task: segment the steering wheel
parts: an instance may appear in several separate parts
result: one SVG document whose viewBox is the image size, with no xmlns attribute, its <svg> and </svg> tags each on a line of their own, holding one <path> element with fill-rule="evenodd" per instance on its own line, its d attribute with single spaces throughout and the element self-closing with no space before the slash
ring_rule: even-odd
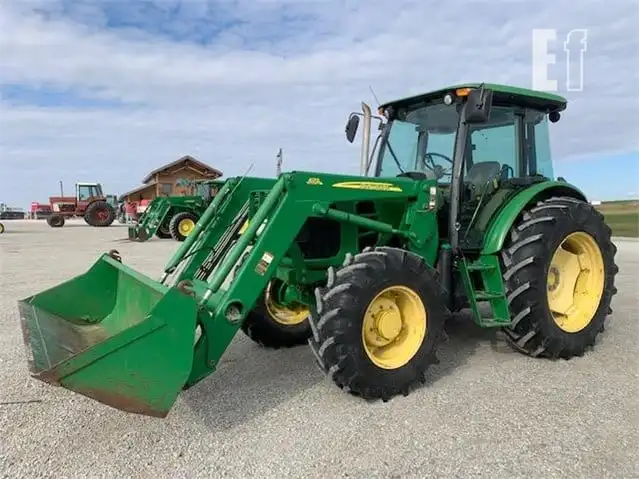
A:
<svg viewBox="0 0 639 479">
<path fill-rule="evenodd" d="M 424 166 L 431 170 L 435 175 L 438 180 L 445 176 L 450 176 L 452 181 L 452 176 L 453 160 L 447 156 L 440 153 L 432 152 L 428 152 L 424 154 Z M 450 163 L 451 166 L 447 168 L 443 168 L 441 165 L 437 165 L 432 157 L 437 157 L 441 158 Z"/>
</svg>

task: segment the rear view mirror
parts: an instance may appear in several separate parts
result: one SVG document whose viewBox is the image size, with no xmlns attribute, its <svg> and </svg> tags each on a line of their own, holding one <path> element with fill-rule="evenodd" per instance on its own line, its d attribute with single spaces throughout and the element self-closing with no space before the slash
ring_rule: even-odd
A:
<svg viewBox="0 0 639 479">
<path fill-rule="evenodd" d="M 493 94 L 492 90 L 483 88 L 474 89 L 469 93 L 465 108 L 465 122 L 470 124 L 481 123 L 488 121 L 490 117 Z"/>
<path fill-rule="evenodd" d="M 359 125 L 359 120 L 360 122 L 359 116 L 355 114 L 351 114 L 345 128 L 346 137 L 349 142 L 352 143 L 354 139 Z"/>
</svg>

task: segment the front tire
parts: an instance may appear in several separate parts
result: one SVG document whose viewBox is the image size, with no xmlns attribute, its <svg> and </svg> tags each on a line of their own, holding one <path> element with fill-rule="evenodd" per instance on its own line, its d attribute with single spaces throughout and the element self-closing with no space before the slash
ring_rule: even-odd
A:
<svg viewBox="0 0 639 479">
<path fill-rule="evenodd" d="M 593 347 L 597 336 L 604 328 L 604 322 L 611 312 L 610 303 L 616 291 L 614 281 L 618 268 L 614 260 L 617 249 L 611 240 L 611 230 L 605 223 L 602 215 L 588 203 L 569 197 L 553 197 L 525 211 L 519 222 L 513 226 L 502 252 L 503 274 L 511 311 L 512 325 L 504 329 L 507 342 L 517 351 L 533 357 L 568 358 L 583 355 L 587 347 Z"/>
<path fill-rule="evenodd" d="M 164 221 L 157 229 L 155 236 L 159 238 L 160 239 L 170 239 L 171 235 L 169 225 L 169 221 Z"/>
<path fill-rule="evenodd" d="M 188 211 L 178 213 L 172 217 L 169 226 L 170 235 L 175 241 L 183 242 L 195 227 L 199 217 L 190 211 Z"/>
<path fill-rule="evenodd" d="M 63 216 L 59 215 L 52 214 L 46 218 L 46 221 L 49 226 L 54 228 L 58 228 L 64 226 L 65 222 L 65 218 Z"/>
<path fill-rule="evenodd" d="M 241 327 L 242 331 L 255 342 L 266 348 L 277 349 L 284 347 L 293 347 L 306 344 L 311 334 L 309 319 L 310 310 L 306 307 L 301 305 L 294 308 L 289 308 L 279 304 L 275 297 L 274 287 L 280 282 L 276 280 L 268 283 L 263 293 L 258 300 L 257 304 L 248 314 Z"/>
<path fill-rule="evenodd" d="M 414 386 L 425 381 L 425 372 L 430 365 L 436 363 L 435 350 L 440 340 L 448 312 L 444 305 L 441 287 L 435 270 L 426 265 L 421 258 L 404 250 L 387 247 L 380 247 L 348 258 L 343 266 L 336 271 L 330 270 L 326 287 L 316 289 L 316 307 L 310 319 L 313 331 L 309 343 L 319 366 L 339 387 L 365 399 L 381 399 L 386 401 L 399 394 L 407 395 Z"/>
</svg>

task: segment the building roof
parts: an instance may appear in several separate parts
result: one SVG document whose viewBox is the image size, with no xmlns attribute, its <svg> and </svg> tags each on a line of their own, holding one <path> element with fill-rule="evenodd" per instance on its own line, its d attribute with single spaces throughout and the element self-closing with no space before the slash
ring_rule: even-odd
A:
<svg viewBox="0 0 639 479">
<path fill-rule="evenodd" d="M 223 174 L 221 171 L 206 164 L 189 155 L 186 155 L 174 161 L 156 169 L 150 172 L 142 181 L 144 183 L 148 183 L 153 177 L 155 175 L 171 168 L 180 164 L 181 163 L 188 162 L 197 167 L 201 169 L 206 171 L 209 175 L 215 178 L 222 176 Z"/>
<path fill-rule="evenodd" d="M 157 183 L 158 182 L 154 181 L 137 187 L 136 188 L 122 194 L 118 197 L 118 201 L 122 201 L 123 199 L 136 193 L 138 193 L 156 185 Z"/>
</svg>

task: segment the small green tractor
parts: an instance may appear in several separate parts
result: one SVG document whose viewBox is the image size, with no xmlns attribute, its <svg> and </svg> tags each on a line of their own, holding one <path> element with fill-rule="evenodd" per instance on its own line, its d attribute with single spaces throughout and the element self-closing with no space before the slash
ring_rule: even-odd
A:
<svg viewBox="0 0 639 479">
<path fill-rule="evenodd" d="M 196 190 L 196 196 L 158 196 L 148 205 L 147 209 L 141 216 L 137 224 L 128 227 L 128 236 L 130 240 L 141 242 L 146 241 L 154 236 L 163 239 L 172 238 L 177 241 L 184 241 L 194 228 L 197 222 L 213 198 L 215 191 L 220 188 L 225 180 L 200 180 L 192 183 Z"/>
<path fill-rule="evenodd" d="M 610 229 L 579 189 L 553 174 L 548 131 L 568 104 L 561 96 L 508 86 L 482 83 L 459 85 L 383 104 L 375 117 L 367 105 L 349 117 L 345 134 L 352 143 L 363 117 L 360 175 L 347 175 L 300 171 L 284 172 L 275 179 L 240 177 L 227 179 L 186 240 L 180 244 L 157 281 L 124 265 L 118 251 L 105 252 L 86 273 L 18 302 L 31 375 L 124 411 L 165 418 L 181 391 L 190 388 L 214 372 L 238 330 L 266 348 L 308 345 L 320 369 L 340 388 L 362 398 L 388 400 L 426 382 L 428 367 L 435 363 L 446 320 L 457 311 L 469 308 L 478 326 L 501 329 L 514 350 L 533 357 L 565 358 L 580 356 L 594 344 L 610 312 L 617 269 Z M 372 119 L 379 121 L 380 132 L 369 155 Z"/>
</svg>

